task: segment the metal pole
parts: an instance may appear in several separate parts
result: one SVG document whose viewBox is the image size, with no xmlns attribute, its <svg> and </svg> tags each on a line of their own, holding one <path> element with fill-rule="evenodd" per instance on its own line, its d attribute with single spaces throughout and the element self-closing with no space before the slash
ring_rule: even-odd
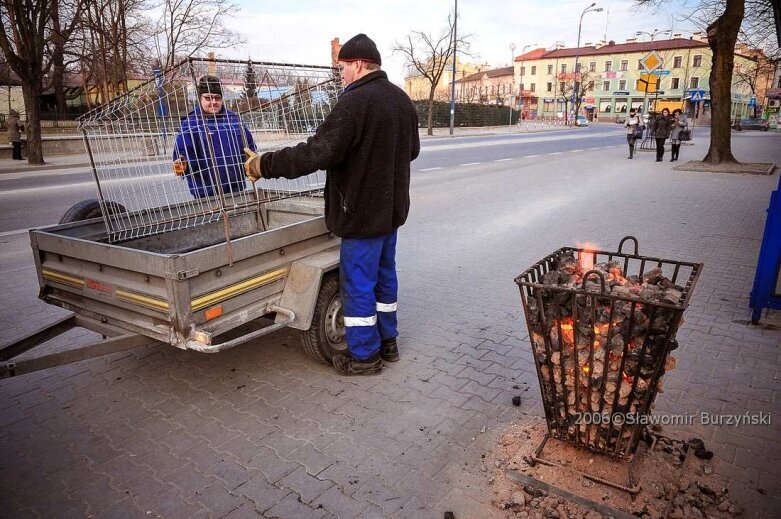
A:
<svg viewBox="0 0 781 519">
<path fill-rule="evenodd" d="M 511 59 L 510 66 L 513 67 L 513 72 L 510 89 L 509 104 L 509 114 L 508 131 L 512 126 L 512 119 L 514 87 L 514 51 L 516 47 L 514 42 L 510 44 L 511 54 Z"/>
<path fill-rule="evenodd" d="M 453 136 L 454 130 L 455 96 L 456 66 L 456 53 L 457 31 L 457 18 L 458 14 L 457 7 L 457 0 L 455 0 L 453 31 L 453 52 L 452 57 L 453 61 L 452 70 L 451 93 L 450 114 L 450 125 L 449 132 L 451 136 Z"/>
</svg>

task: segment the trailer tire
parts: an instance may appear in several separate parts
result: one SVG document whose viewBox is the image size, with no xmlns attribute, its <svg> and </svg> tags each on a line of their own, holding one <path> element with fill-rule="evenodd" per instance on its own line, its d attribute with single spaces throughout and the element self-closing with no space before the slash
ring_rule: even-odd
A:
<svg viewBox="0 0 781 519">
<path fill-rule="evenodd" d="M 58 223 L 63 224 L 76 222 L 95 218 L 99 218 L 103 216 L 100 202 L 96 199 L 87 199 L 79 202 L 68 209 L 63 215 Z M 109 200 L 106 204 L 110 214 L 117 214 L 126 212 L 126 208 L 120 204 Z"/>
<path fill-rule="evenodd" d="M 348 351 L 345 337 L 340 296 L 340 287 L 338 274 L 333 273 L 323 276 L 314 310 L 312 322 L 309 329 L 302 331 L 301 340 L 304 351 L 312 359 L 331 366 L 333 355 Z"/>
</svg>

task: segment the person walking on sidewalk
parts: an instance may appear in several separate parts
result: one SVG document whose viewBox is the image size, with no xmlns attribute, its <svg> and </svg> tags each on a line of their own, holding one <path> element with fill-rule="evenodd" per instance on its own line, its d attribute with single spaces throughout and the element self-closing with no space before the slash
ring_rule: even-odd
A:
<svg viewBox="0 0 781 519">
<path fill-rule="evenodd" d="M 643 134 L 643 129 L 642 119 L 636 114 L 636 110 L 632 108 L 629 113 L 629 116 L 626 118 L 625 123 L 627 141 L 629 146 L 629 154 L 628 159 L 633 159 L 633 157 L 636 140 L 641 139 Z"/>
<path fill-rule="evenodd" d="M 681 109 L 675 109 L 673 112 L 672 128 L 671 133 L 671 162 L 678 160 L 681 144 L 681 133 L 688 128 L 688 121 L 686 116 Z"/>
<path fill-rule="evenodd" d="M 22 145 L 22 141 L 21 136 L 24 131 L 24 127 L 20 123 L 20 118 L 19 113 L 15 110 L 11 109 L 9 112 L 9 116 L 6 120 L 7 135 L 9 143 L 12 145 L 12 160 L 23 160 L 21 151 Z"/>
<path fill-rule="evenodd" d="M 386 73 L 380 69 L 381 57 L 374 42 L 364 34 L 358 34 L 343 45 L 337 56 L 345 91 L 313 136 L 304 143 L 259 155 L 247 150 L 246 172 L 251 181 L 261 178 L 296 178 L 322 169 L 326 169 L 325 200 L 326 224 L 330 231 L 341 238 L 340 263 L 341 297 L 348 353 L 334 355 L 332 361 L 337 372 L 343 375 L 367 375 L 379 373 L 383 367 L 382 360 L 392 362 L 399 359 L 396 309 L 398 288 L 395 261 L 397 229 L 406 222 L 410 205 L 410 162 L 418 157 L 420 149 L 417 112 L 407 94 L 389 81 Z"/>
<path fill-rule="evenodd" d="M 656 142 L 656 162 L 661 162 L 663 159 L 665 149 L 664 148 L 664 143 L 670 135 L 672 127 L 672 119 L 670 116 L 670 111 L 665 107 L 657 117 L 655 123 L 655 132 L 654 134 Z"/>
</svg>

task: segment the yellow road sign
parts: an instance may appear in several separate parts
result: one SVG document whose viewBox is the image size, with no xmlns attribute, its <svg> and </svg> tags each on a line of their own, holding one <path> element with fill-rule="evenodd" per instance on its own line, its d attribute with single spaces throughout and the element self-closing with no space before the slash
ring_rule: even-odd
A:
<svg viewBox="0 0 781 519">
<path fill-rule="evenodd" d="M 650 51 L 646 56 L 642 58 L 640 62 L 642 66 L 645 71 L 650 72 L 659 68 L 663 65 L 663 58 L 655 51 Z"/>
<path fill-rule="evenodd" d="M 658 91 L 662 77 L 651 74 L 642 74 L 639 79 L 639 86 L 638 90 L 648 93 L 654 93 Z"/>
</svg>

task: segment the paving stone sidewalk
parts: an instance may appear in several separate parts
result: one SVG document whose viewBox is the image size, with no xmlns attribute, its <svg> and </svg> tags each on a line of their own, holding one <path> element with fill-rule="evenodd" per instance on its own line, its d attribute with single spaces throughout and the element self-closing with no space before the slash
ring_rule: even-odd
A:
<svg viewBox="0 0 781 519">
<path fill-rule="evenodd" d="M 400 310 L 402 359 L 377 377 L 344 378 L 304 356 L 293 333 L 286 331 L 213 356 L 167 348 L 143 348 L 0 381 L 0 510 L 9 517 L 382 517 L 439 518 L 449 509 L 459 518 L 503 517 L 493 506 L 480 460 L 512 421 L 543 412 L 514 276 L 556 248 L 585 240 L 613 250 L 625 234 L 638 236 L 641 254 L 701 262 L 706 265 L 679 334 L 678 367 L 666 377 L 664 392 L 657 397 L 656 412 L 773 413 L 772 426 L 704 426 L 667 433 L 700 435 L 717 455 L 718 469 L 731 478 L 733 496 L 747 508 L 747 517 L 777 517 L 781 512 L 781 407 L 778 397 L 781 332 L 746 326 L 747 307 L 769 196 L 779 177 L 678 172 L 642 153 L 629 162 L 621 145 L 545 161 L 510 162 L 455 169 L 436 175 L 418 175 L 413 182 L 413 211 L 399 238 Z M 0 278 L 0 290 L 10 298 L 0 311 L 0 325 L 18 335 L 60 314 L 37 300 L 35 275 L 28 267 Z M 781 136 L 735 137 L 737 156 L 781 164 Z M 527 387 L 520 409 L 512 406 L 513 386 Z M 681 155 L 702 156 L 702 148 L 686 147 Z"/>
</svg>

